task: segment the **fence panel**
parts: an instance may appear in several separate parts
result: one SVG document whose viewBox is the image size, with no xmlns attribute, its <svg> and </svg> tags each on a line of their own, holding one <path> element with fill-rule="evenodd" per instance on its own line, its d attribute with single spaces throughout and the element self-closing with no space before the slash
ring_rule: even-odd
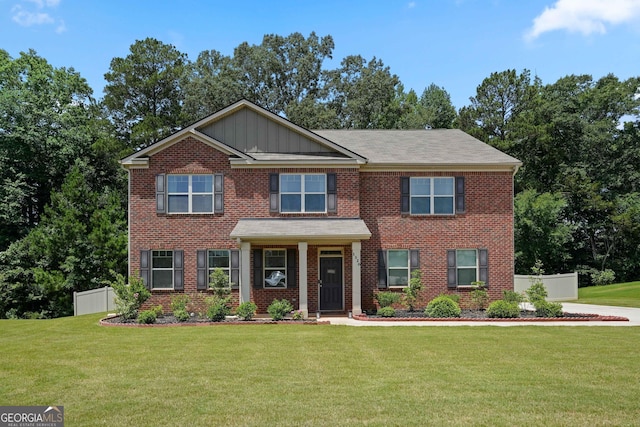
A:
<svg viewBox="0 0 640 427">
<path fill-rule="evenodd" d="M 74 316 L 115 310 L 114 293 L 112 287 L 105 287 L 81 292 L 74 292 Z"/>
<path fill-rule="evenodd" d="M 563 301 L 578 300 L 578 275 L 577 271 L 572 273 L 551 275 L 545 275 L 541 276 L 544 285 L 548 293 L 547 301 Z M 514 275 L 514 290 L 517 292 L 523 292 L 531 286 L 531 276 L 523 275 Z"/>
</svg>

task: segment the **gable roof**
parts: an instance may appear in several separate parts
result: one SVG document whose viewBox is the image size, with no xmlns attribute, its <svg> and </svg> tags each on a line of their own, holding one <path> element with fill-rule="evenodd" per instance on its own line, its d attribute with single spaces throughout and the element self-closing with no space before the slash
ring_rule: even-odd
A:
<svg viewBox="0 0 640 427">
<path fill-rule="evenodd" d="M 440 168 L 447 169 L 453 168 L 460 169 L 516 169 L 522 164 L 519 160 L 500 151 L 458 129 L 437 129 L 433 130 L 318 130 L 314 132 L 368 158 L 367 169 L 406 169 L 425 168 L 436 169 Z"/>
<path fill-rule="evenodd" d="M 321 130 L 311 131 L 295 124 L 286 119 L 243 99 L 121 160 L 122 166 L 126 168 L 146 168 L 151 156 L 189 136 L 228 155 L 233 168 L 322 166 L 329 167 L 357 167 L 363 170 L 504 170 L 515 171 L 522 165 L 520 161 L 457 129 L 415 130 Z"/>
</svg>

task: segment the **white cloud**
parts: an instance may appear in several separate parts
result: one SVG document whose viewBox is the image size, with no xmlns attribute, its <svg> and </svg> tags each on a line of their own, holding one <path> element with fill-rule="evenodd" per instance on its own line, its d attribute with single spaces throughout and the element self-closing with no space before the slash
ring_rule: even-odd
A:
<svg viewBox="0 0 640 427">
<path fill-rule="evenodd" d="M 640 0 L 557 0 L 553 7 L 546 7 L 544 11 L 534 19 L 532 28 L 528 30 L 524 37 L 528 40 L 532 40 L 544 33 L 557 30 L 564 30 L 581 33 L 587 35 L 594 33 L 605 34 L 608 25 L 616 25 L 631 21 L 640 17 Z"/>
<path fill-rule="evenodd" d="M 22 4 L 28 3 L 24 7 L 20 4 L 16 4 L 12 9 L 12 20 L 18 24 L 27 27 L 35 25 L 52 24 L 56 23 L 56 33 L 61 33 L 66 31 L 66 26 L 63 20 L 52 17 L 46 10 L 47 9 L 58 7 L 60 0 L 22 0 Z"/>
</svg>

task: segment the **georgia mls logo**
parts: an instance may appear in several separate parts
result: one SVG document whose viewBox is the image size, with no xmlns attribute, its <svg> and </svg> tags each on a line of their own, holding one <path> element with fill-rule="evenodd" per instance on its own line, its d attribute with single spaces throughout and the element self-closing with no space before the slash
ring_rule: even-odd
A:
<svg viewBox="0 0 640 427">
<path fill-rule="evenodd" d="M 64 406 L 0 406 L 0 427 L 64 427 Z"/>
</svg>

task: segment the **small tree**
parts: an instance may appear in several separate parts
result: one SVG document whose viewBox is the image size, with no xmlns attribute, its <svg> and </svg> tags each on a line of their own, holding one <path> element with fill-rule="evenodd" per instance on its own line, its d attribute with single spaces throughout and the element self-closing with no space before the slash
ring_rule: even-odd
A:
<svg viewBox="0 0 640 427">
<path fill-rule="evenodd" d="M 152 295 L 140 277 L 133 276 L 129 277 L 129 284 L 126 283 L 124 276 L 116 273 L 115 278 L 110 284 L 114 291 L 115 295 L 115 302 L 118 313 L 125 319 L 131 319 L 135 318 L 141 305 Z"/>
<path fill-rule="evenodd" d="M 481 281 L 476 281 L 471 283 L 474 290 L 471 293 L 471 299 L 475 308 L 478 310 L 482 310 L 485 308 L 489 298 L 488 293 L 485 287 L 485 282 Z"/>
<path fill-rule="evenodd" d="M 415 303 L 420 292 L 423 288 L 421 277 L 421 270 L 417 269 L 412 272 L 411 277 L 409 281 L 409 285 L 403 289 L 404 295 L 403 301 L 407 308 L 410 312 L 414 311 L 415 307 Z"/>
<path fill-rule="evenodd" d="M 229 315 L 231 311 L 230 305 L 231 299 L 230 295 L 231 291 L 228 275 L 220 268 L 215 268 L 211 274 L 209 286 L 213 290 L 214 295 L 206 299 L 207 311 L 207 317 L 214 321 L 219 321 L 224 320 L 225 316 Z"/>
</svg>

